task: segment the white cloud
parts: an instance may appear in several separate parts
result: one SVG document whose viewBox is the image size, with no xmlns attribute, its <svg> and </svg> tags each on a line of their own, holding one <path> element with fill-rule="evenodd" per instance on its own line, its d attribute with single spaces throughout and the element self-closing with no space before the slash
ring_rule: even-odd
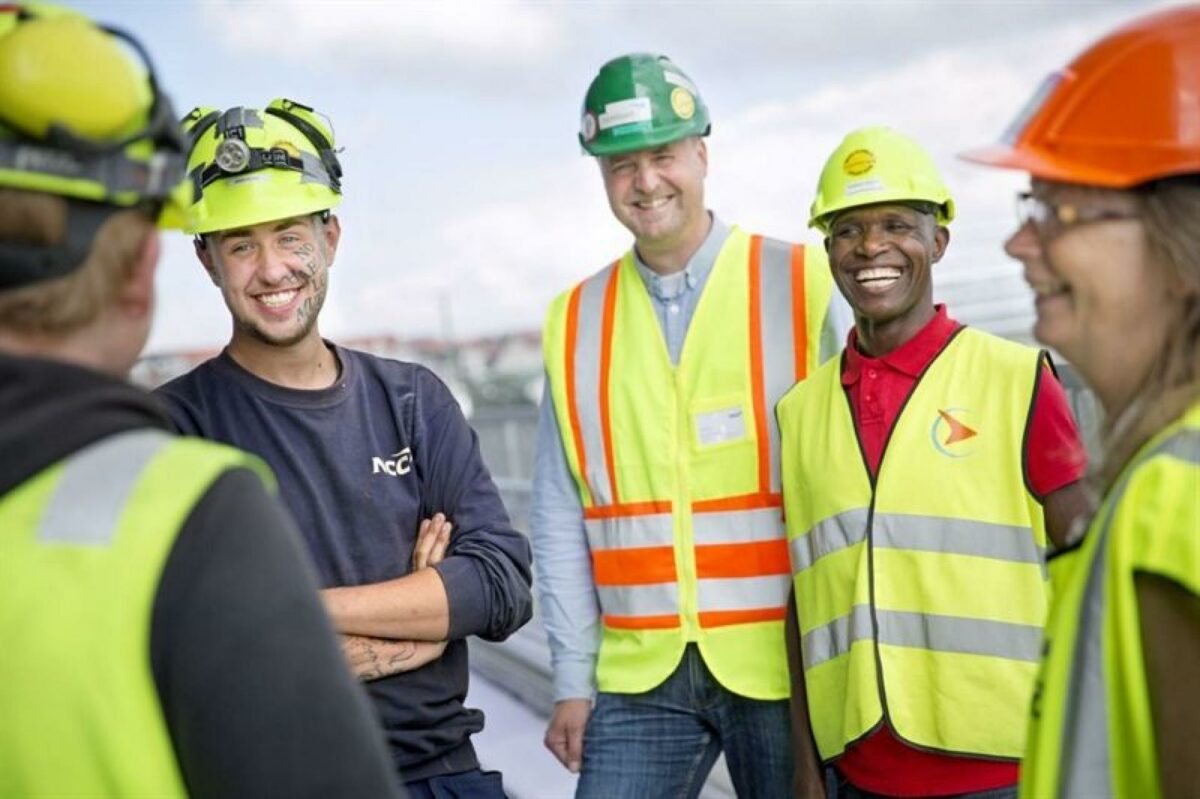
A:
<svg viewBox="0 0 1200 799">
<path fill-rule="evenodd" d="M 375 333 L 436 334 L 442 327 L 440 302 L 449 297 L 457 334 L 538 327 L 549 298 L 619 254 L 630 242 L 607 208 L 596 168 L 571 144 L 580 87 L 562 85 L 536 107 L 522 106 L 479 126 L 448 125 L 435 106 L 419 117 L 385 103 L 350 103 L 361 95 L 348 96 L 337 118 L 339 140 L 347 146 L 347 199 L 341 210 L 345 232 L 322 329 L 334 337 Z M 1013 225 L 1012 194 L 1022 176 L 961 163 L 954 154 L 995 140 L 1044 75 L 1068 62 L 1088 41 L 1134 13 L 1129 6 L 1083 7 L 1081 20 L 1032 28 L 1021 35 L 965 34 L 964 6 L 922 10 L 911 3 L 817 6 L 830 31 L 861 25 L 864 42 L 887 39 L 883 21 L 908 31 L 910 14 L 931 25 L 946 17 L 943 44 L 882 61 L 877 54 L 844 53 L 815 78 L 811 59 L 797 46 L 797 67 L 780 60 L 751 83 L 738 80 L 760 54 L 731 28 L 730 41 L 740 43 L 745 60 L 721 63 L 715 55 L 683 64 L 706 79 L 701 86 L 716 117 L 710 147 L 709 205 L 728 220 L 774 236 L 816 239 L 806 228 L 807 212 L 821 163 L 846 131 L 869 123 L 893 124 L 924 142 L 946 174 L 959 206 L 950 253 L 937 273 L 939 286 L 953 287 L 982 274 L 999 296 L 1025 301 L 1016 266 L 1001 254 L 1001 242 Z M 512 24 L 556 26 L 560 39 L 589 14 L 607 25 L 657 29 L 669 17 L 685 17 L 696 8 L 672 4 L 660 7 L 590 6 L 499 6 L 509 16 L 526 9 L 544 21 Z M 216 291 L 192 302 L 196 287 L 180 297 L 172 287 L 164 302 L 176 304 L 186 327 L 160 325 L 151 344 L 160 347 L 227 335 L 228 323 Z M 208 9 L 232 7 L 256 30 L 274 12 L 299 13 L 300 54 L 326 34 L 352 47 L 356 36 L 384 38 L 337 21 L 338 34 L 319 33 L 318 4 L 243 5 L 211 0 Z M 811 3 L 797 9 L 750 5 L 747 12 L 766 38 L 778 44 L 791 35 L 802 43 L 822 38 L 815 30 L 766 31 L 764 20 L 817 14 Z M 581 60 L 601 47 L 623 49 L 625 43 L 606 40 L 602 26 L 581 39 L 562 71 L 590 74 L 598 64 Z M 709 42 L 730 19 L 729 6 L 710 7 Z M 1001 24 L 999 5 L 984 4 L 980 19 L 1015 32 L 1016 22 Z M 373 19 L 361 4 L 351 4 L 358 26 Z M 1002 4 L 1016 18 L 1033 13 L 1026 4 Z M 433 136 L 415 147 L 408 144 L 417 133 Z M 496 101 L 489 108 L 500 114 L 509 104 Z M 952 289 L 973 304 L 971 290 Z M 464 58 L 455 46 L 445 57 Z"/>
<path fill-rule="evenodd" d="M 298 0 L 291 2 L 247 3 L 234 0 L 204 0 L 203 12 L 206 25 L 233 50 L 272 47 L 272 57 L 298 62 L 319 61 L 334 66 L 391 72 L 395 67 L 404 67 L 414 81 L 438 81 L 444 73 L 459 73 L 540 62 L 560 52 L 566 42 L 560 14 L 552 5 L 476 2 L 372 2 L 352 0 L 333 3 Z"/>
<path fill-rule="evenodd" d="M 233 51 L 271 46 L 270 57 L 300 65 L 353 71 L 366 78 L 437 86 L 444 91 L 470 95 L 543 96 L 553 88 L 586 81 L 603 60 L 623 52 L 646 50 L 671 54 L 686 68 L 693 64 L 706 85 L 725 79 L 748 84 L 761 83 L 766 73 L 800 69 L 818 79 L 833 71 L 862 72 L 962 41 L 984 42 L 1030 33 L 1065 21 L 1085 19 L 1104 12 L 1106 3 L 1065 1 L 945 2 L 858 0 L 847 2 L 529 2 L 469 0 L 410 0 L 402 2 L 282 0 L 243 2 L 236 0 L 203 0 L 203 17 L 209 31 Z M 587 63 L 578 73 L 573 68 L 577 60 Z"/>
<path fill-rule="evenodd" d="M 955 285 L 954 271 L 978 270 L 997 275 L 1008 293 L 1023 291 L 1015 266 L 1003 256 L 999 245 L 1012 224 L 1012 190 L 1021 178 L 963 164 L 954 157 L 962 148 L 992 142 L 1047 69 L 1064 62 L 1092 32 L 1068 29 L 1027 37 L 1018 46 L 966 47 L 933 53 L 850 82 L 829 84 L 790 100 L 749 107 L 733 118 L 719 122 L 710 146 L 709 205 L 728 219 L 772 235 L 817 240 L 806 228 L 808 206 L 823 159 L 847 130 L 869 123 L 890 123 L 917 137 L 931 150 L 955 192 L 960 211 L 951 252 L 939 273 Z M 501 166 L 479 179 L 512 188 L 505 199 L 462 208 L 433 227 L 411 232 L 414 261 L 387 269 L 387 274 L 355 291 L 355 300 L 374 317 L 405 297 L 409 329 L 437 330 L 437 297 L 450 296 L 458 333 L 538 326 L 548 299 L 628 247 L 628 236 L 609 215 L 600 181 L 589 159 L 577 158 L 510 170 Z M 359 234 L 386 222 L 375 210 L 357 222 Z M 372 263 L 388 257 L 367 243 L 362 258 Z"/>
</svg>

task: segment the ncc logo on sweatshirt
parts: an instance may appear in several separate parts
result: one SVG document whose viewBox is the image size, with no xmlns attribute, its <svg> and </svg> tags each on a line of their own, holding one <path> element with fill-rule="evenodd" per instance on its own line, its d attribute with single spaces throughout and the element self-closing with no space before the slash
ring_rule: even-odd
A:
<svg viewBox="0 0 1200 799">
<path fill-rule="evenodd" d="M 401 450 L 386 457 L 373 456 L 372 461 L 372 474 L 382 474 L 395 477 L 407 474 L 411 471 L 412 463 L 411 447 L 406 447 Z"/>
</svg>

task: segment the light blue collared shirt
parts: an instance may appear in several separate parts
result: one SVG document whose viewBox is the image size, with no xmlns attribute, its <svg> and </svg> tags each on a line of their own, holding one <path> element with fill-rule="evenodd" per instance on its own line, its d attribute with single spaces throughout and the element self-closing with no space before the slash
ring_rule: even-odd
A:
<svg viewBox="0 0 1200 799">
<path fill-rule="evenodd" d="M 530 525 L 534 553 L 535 581 L 543 624 L 547 633 L 551 656 L 555 701 L 573 698 L 591 698 L 595 692 L 595 668 L 601 633 L 599 609 L 580 499 L 566 460 L 547 379 L 540 408 L 535 457 Z M 673 365 L 677 365 L 690 322 L 711 270 L 731 229 L 713 213 L 709 234 L 682 271 L 661 277 L 642 262 L 635 249 L 635 265 L 648 291 Z M 835 288 L 822 329 L 818 356 L 822 362 L 839 352 L 854 321 L 849 308 Z"/>
</svg>

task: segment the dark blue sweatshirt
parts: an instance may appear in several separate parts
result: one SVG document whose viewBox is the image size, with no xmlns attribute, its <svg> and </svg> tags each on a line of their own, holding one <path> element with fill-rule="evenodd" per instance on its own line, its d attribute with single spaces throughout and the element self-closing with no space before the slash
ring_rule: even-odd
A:
<svg viewBox="0 0 1200 799">
<path fill-rule="evenodd" d="M 323 587 L 360 585 L 385 581 L 411 572 L 412 553 L 420 521 L 440 511 L 455 525 L 446 557 L 436 568 L 444 581 L 449 603 L 449 644 L 440 659 L 417 670 L 366 683 L 405 781 L 474 768 L 478 764 L 468 737 L 483 728 L 482 712 L 464 708 L 468 677 L 466 635 L 502 640 L 531 618 L 530 553 L 527 539 L 513 528 L 479 452 L 477 438 L 446 386 L 423 366 L 381 358 L 328 344 L 340 363 L 339 379 L 327 390 L 293 390 L 269 383 L 244 370 L 225 352 L 157 390 L 180 432 L 232 444 L 264 458 L 278 477 L 280 498 L 298 521 Z"/>
</svg>

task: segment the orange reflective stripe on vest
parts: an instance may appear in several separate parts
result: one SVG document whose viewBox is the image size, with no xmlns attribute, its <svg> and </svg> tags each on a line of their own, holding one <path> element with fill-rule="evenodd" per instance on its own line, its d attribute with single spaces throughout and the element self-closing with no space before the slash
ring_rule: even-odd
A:
<svg viewBox="0 0 1200 799">
<path fill-rule="evenodd" d="M 790 571 L 782 521 L 778 471 L 779 450 L 777 425 L 766 396 L 779 396 L 807 371 L 808 336 L 803 316 L 779 305 L 803 301 L 804 248 L 752 236 L 748 266 L 750 373 L 758 449 L 757 492 L 693 502 L 699 622 L 705 627 L 784 618 Z M 568 303 L 565 361 L 571 437 L 591 501 L 584 508 L 604 623 L 626 629 L 659 628 L 679 625 L 673 528 L 670 499 L 623 504 L 615 465 L 610 394 L 612 343 L 621 271 L 619 261 L 573 290 Z M 772 314 L 784 312 L 794 320 L 788 337 L 763 328 L 764 303 Z M 762 269 L 763 257 L 788 265 L 786 269 Z M 650 529 L 658 531 L 655 545 L 637 544 Z M 598 318 L 601 324 L 580 324 Z"/>
<path fill-rule="evenodd" d="M 603 626 L 597 673 L 601 690 L 640 691 L 666 678 L 688 641 L 698 642 L 706 663 L 723 685 L 744 695 L 771 700 L 787 695 L 787 677 L 778 624 L 784 617 L 790 582 L 779 475 L 780 451 L 773 403 L 814 368 L 821 328 L 833 287 L 822 252 L 747 234 L 735 227 L 722 245 L 690 323 L 678 363 L 672 363 L 651 298 L 639 276 L 632 251 L 555 300 L 548 315 L 545 335 L 546 369 L 567 462 L 580 494 Z"/>
</svg>

